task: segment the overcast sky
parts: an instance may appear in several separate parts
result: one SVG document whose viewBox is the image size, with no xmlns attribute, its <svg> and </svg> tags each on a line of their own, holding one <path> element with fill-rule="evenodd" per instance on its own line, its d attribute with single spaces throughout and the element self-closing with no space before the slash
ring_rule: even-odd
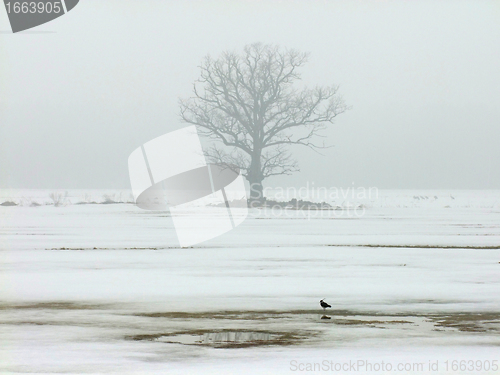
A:
<svg viewBox="0 0 500 375">
<path fill-rule="evenodd" d="M 192 84 L 199 74 L 198 66 L 206 53 L 216 56 L 223 50 L 241 50 L 245 44 L 259 42 L 277 44 L 310 53 L 310 60 L 302 71 L 304 84 L 310 86 L 336 84 L 352 109 L 339 117 L 327 132 L 327 142 L 335 146 L 318 154 L 306 149 L 295 149 L 302 172 L 263 182 L 268 186 L 303 186 L 309 181 L 318 186 L 375 186 L 379 188 L 480 189 L 500 189 L 500 1 L 268 1 L 81 0 L 78 6 L 66 15 L 26 33 L 12 34 L 4 8 L 0 11 L 0 188 L 129 188 L 127 160 L 130 153 L 144 142 L 184 126 L 179 120 L 178 98 L 189 96 Z"/>
</svg>

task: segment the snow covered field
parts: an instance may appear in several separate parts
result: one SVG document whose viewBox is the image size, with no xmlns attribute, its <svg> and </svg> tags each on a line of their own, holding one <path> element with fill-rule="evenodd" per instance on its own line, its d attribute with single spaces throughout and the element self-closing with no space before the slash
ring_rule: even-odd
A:
<svg viewBox="0 0 500 375">
<path fill-rule="evenodd" d="M 329 202 L 343 208 L 332 211 L 254 210 L 243 224 L 227 234 L 191 248 L 180 249 L 168 213 L 143 211 L 131 204 L 77 204 L 103 201 L 104 194 L 116 201 L 127 201 L 128 194 L 70 192 L 62 207 L 53 207 L 47 191 L 0 192 L 0 203 L 8 199 L 22 205 L 0 208 L 0 368 L 2 372 L 69 373 L 205 373 L 276 374 L 307 373 L 318 363 L 324 366 L 315 373 L 500 373 L 493 370 L 493 361 L 500 361 L 500 191 L 380 191 L 376 199 L 353 201 L 353 207 L 363 207 L 362 211 L 347 210 L 342 202 Z M 343 364 L 358 360 L 366 366 L 341 370 L 328 361 Z M 318 303 L 323 297 L 333 306 L 325 320 Z M 268 337 L 258 345 L 246 345 L 245 336 Z M 451 366 L 454 361 L 475 361 L 462 371 Z M 216 344 L 216 340 L 232 340 L 238 335 L 243 341 Z M 392 369 L 376 370 L 381 362 L 391 363 Z M 429 369 L 429 361 L 440 366 Z"/>
</svg>

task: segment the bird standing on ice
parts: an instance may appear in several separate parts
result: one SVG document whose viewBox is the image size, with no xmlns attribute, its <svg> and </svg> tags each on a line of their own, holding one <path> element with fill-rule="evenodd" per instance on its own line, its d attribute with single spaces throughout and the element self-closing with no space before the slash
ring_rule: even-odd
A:
<svg viewBox="0 0 500 375">
<path fill-rule="evenodd" d="M 321 301 L 320 299 L 320 304 L 324 311 L 325 310 L 327 309 L 325 308 L 331 308 L 331 305 L 327 304 L 329 303 L 324 302 L 324 299 L 322 299 Z"/>
</svg>

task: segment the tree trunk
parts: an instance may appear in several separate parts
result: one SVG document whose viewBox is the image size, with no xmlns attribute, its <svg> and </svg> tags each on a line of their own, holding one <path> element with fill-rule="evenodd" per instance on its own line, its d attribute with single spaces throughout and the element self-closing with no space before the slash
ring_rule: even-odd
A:
<svg viewBox="0 0 500 375">
<path fill-rule="evenodd" d="M 249 202 L 248 202 L 250 207 L 258 207 L 262 206 L 265 201 L 265 199 L 263 195 L 263 188 L 262 181 L 254 181 L 248 180 L 250 184 L 250 195 Z"/>
<path fill-rule="evenodd" d="M 261 149 L 255 149 L 252 156 L 251 163 L 250 167 L 248 171 L 247 179 L 250 185 L 250 194 L 249 203 L 250 207 L 256 207 L 260 206 L 264 203 L 265 199 L 263 195 L 263 188 L 262 184 L 263 178 L 261 164 Z"/>
</svg>

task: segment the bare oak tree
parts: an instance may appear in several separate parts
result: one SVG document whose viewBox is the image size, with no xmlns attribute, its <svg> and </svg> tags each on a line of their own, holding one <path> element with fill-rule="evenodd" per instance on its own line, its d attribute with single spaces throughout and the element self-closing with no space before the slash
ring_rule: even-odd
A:
<svg viewBox="0 0 500 375">
<path fill-rule="evenodd" d="M 193 97 L 180 101 L 181 118 L 185 122 L 196 125 L 200 133 L 219 142 L 206 151 L 209 162 L 238 167 L 250 183 L 251 191 L 250 201 L 261 201 L 263 194 L 262 182 L 265 178 L 276 175 L 289 174 L 299 170 L 297 162 L 292 156 L 289 149 L 289 145 L 301 145 L 315 149 L 325 147 L 323 143 L 318 143 L 320 133 L 328 124 L 332 124 L 336 116 L 344 112 L 347 108 L 343 100 L 338 94 L 338 86 L 333 86 L 298 89 L 292 85 L 300 79 L 299 69 L 307 62 L 308 54 L 258 43 L 246 46 L 241 54 L 225 52 L 217 59 L 207 56 L 201 64 L 201 76 L 193 85 Z"/>
</svg>

